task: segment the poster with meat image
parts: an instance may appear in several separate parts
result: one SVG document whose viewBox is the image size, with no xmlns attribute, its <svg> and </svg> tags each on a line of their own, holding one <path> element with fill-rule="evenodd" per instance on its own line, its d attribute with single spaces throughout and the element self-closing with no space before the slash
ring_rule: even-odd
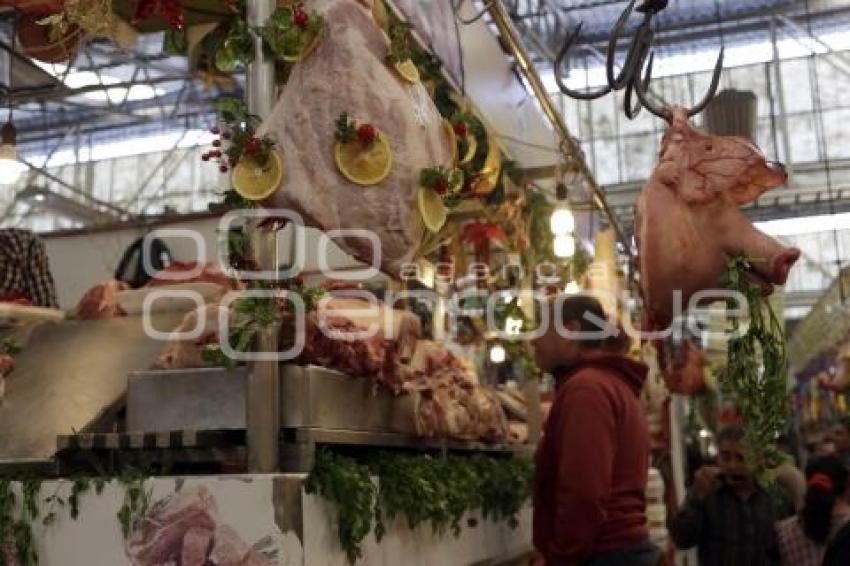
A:
<svg viewBox="0 0 850 566">
<path fill-rule="evenodd" d="M 68 501 L 74 483 L 67 480 L 42 482 L 37 498 L 38 517 L 30 522 L 36 551 L 41 566 L 301 566 L 304 562 L 301 540 L 292 530 L 282 531 L 275 520 L 275 495 L 281 490 L 273 476 L 230 476 L 224 477 L 151 478 L 143 483 L 148 506 L 131 515 L 132 530 L 125 539 L 119 513 L 126 501 L 127 486 L 116 480 L 107 482 L 99 494 L 92 486 L 78 497 L 78 517 L 71 518 L 67 505 L 56 505 L 57 500 Z M 14 545 L 7 545 L 7 563 L 23 563 L 14 557 Z"/>
<path fill-rule="evenodd" d="M 396 5 L 423 39 L 442 62 L 445 68 L 456 82 L 460 83 L 461 77 L 461 49 L 458 32 L 455 25 L 454 13 L 452 7 L 452 0 L 396 0 Z"/>
</svg>

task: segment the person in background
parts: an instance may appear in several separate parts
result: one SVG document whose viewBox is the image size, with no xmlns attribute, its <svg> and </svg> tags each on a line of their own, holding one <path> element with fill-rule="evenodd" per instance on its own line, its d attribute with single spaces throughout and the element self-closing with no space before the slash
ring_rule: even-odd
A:
<svg viewBox="0 0 850 566">
<path fill-rule="evenodd" d="M 24 301 L 34 306 L 58 308 L 54 283 L 49 267 L 48 259 L 44 242 L 30 231 L 18 229 L 1 229 L 0 234 L 0 301 Z"/>
<path fill-rule="evenodd" d="M 780 522 L 776 527 L 779 553 L 782 566 L 821 566 L 829 545 L 844 526 L 850 524 L 850 503 L 847 499 L 848 471 L 837 457 L 826 456 L 813 459 L 806 468 L 807 489 L 803 508 L 798 515 Z M 844 564 L 850 563 L 850 555 L 846 555 Z"/>
<path fill-rule="evenodd" d="M 778 502 L 775 497 L 759 486 L 745 462 L 742 427 L 732 426 L 723 429 L 717 436 L 719 467 L 706 466 L 697 471 L 693 485 L 682 506 L 668 521 L 668 530 L 678 549 L 698 548 L 699 566 L 758 566 L 776 564 L 776 551 L 775 522 L 794 513 L 790 502 Z"/>
<path fill-rule="evenodd" d="M 831 438 L 837 457 L 841 460 L 845 467 L 850 467 L 850 416 L 845 416 L 834 425 L 831 434 Z"/>
<path fill-rule="evenodd" d="M 560 318 L 569 333 L 559 333 L 553 318 L 544 334 L 533 343 L 537 365 L 556 377 L 556 390 L 551 411 L 538 449 L 534 486 L 533 538 L 538 554 L 531 563 L 549 566 L 605 566 L 610 565 L 655 566 L 659 558 L 658 549 L 650 542 L 646 518 L 646 492 L 649 462 L 649 436 L 646 415 L 639 398 L 647 373 L 647 366 L 623 356 L 624 344 L 599 336 L 602 325 L 610 327 L 600 303 L 594 298 L 578 295 L 560 297 L 552 316 Z M 579 333 L 596 333 L 597 338 L 575 336 Z"/>
<path fill-rule="evenodd" d="M 776 481 L 777 486 L 781 491 L 784 497 L 793 504 L 795 511 L 799 511 L 802 508 L 806 491 L 806 480 L 804 475 L 794 463 L 791 453 L 790 443 L 787 436 L 782 435 L 777 441 L 777 447 L 786 457 L 780 465 L 770 470 Z"/>
</svg>

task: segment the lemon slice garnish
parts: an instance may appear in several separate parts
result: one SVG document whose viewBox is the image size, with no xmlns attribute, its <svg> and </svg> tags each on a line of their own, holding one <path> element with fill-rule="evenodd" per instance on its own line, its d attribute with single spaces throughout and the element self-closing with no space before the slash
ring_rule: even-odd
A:
<svg viewBox="0 0 850 566">
<path fill-rule="evenodd" d="M 377 137 L 368 147 L 356 140 L 348 142 L 336 142 L 334 146 L 334 159 L 340 173 L 350 181 L 361 186 L 366 186 L 378 184 L 388 176 L 392 167 L 393 157 L 392 151 L 386 136 L 378 131 Z"/>
<path fill-rule="evenodd" d="M 282 181 L 283 175 L 283 158 L 281 153 L 273 149 L 265 166 L 261 166 L 255 159 L 245 156 L 241 158 L 233 170 L 232 175 L 232 185 L 235 191 L 244 198 L 251 200 L 262 200 L 273 194 Z"/>
<path fill-rule="evenodd" d="M 417 196 L 420 213 L 426 228 L 432 232 L 439 232 L 445 223 L 447 218 L 447 210 L 443 203 L 442 198 L 432 189 L 425 187 L 419 187 Z"/>
<path fill-rule="evenodd" d="M 420 82 L 420 76 L 417 66 L 409 59 L 405 60 L 394 64 L 394 66 L 400 76 L 410 83 L 415 84 Z"/>
<path fill-rule="evenodd" d="M 372 4 L 372 12 L 373 18 L 378 26 L 384 30 L 388 29 L 388 14 L 385 5 L 383 1 L 373 1 Z"/>
<path fill-rule="evenodd" d="M 452 156 L 452 163 L 456 162 L 458 158 L 458 142 L 456 133 L 455 133 L 453 125 L 447 119 L 443 119 L 442 123 L 445 135 L 448 141 Z"/>
</svg>

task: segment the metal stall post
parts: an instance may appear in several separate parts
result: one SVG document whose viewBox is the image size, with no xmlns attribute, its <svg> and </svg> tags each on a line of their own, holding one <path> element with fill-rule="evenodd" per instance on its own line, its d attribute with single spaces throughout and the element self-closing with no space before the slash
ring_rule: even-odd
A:
<svg viewBox="0 0 850 566">
<path fill-rule="evenodd" d="M 280 394 L 280 374 L 278 361 L 255 361 L 249 378 L 246 399 L 248 466 L 251 472 L 274 472 L 279 468 Z M 250 112 L 264 119 L 270 115 L 275 98 L 275 75 L 274 62 L 264 55 L 261 38 L 255 36 L 255 61 L 249 66 L 247 76 L 247 103 Z M 273 272 L 276 281 L 278 264 L 277 233 L 275 229 L 262 227 L 258 218 L 249 223 L 251 249 L 259 269 Z M 247 0 L 247 19 L 251 26 L 263 26 L 276 8 L 276 0 Z M 275 352 L 279 350 L 280 330 L 278 324 L 260 329 L 258 340 L 258 352 Z"/>
</svg>

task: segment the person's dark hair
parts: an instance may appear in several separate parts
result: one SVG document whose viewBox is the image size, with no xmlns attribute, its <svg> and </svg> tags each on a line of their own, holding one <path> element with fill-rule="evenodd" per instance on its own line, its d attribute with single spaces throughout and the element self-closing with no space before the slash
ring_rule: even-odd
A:
<svg viewBox="0 0 850 566">
<path fill-rule="evenodd" d="M 559 296 L 560 308 L 555 310 L 555 316 L 560 316 L 562 322 L 565 326 L 570 322 L 577 322 L 579 326 L 579 331 L 589 333 L 603 330 L 600 325 L 588 319 L 585 314 L 603 320 L 607 320 L 605 312 L 600 302 L 595 297 L 584 295 Z M 587 339 L 580 342 L 582 347 L 588 349 L 602 347 L 607 339 Z"/>
<path fill-rule="evenodd" d="M 744 430 L 741 426 L 731 425 L 725 427 L 720 430 L 716 438 L 718 444 L 725 441 L 735 442 L 739 442 L 743 440 L 745 434 Z"/>
<path fill-rule="evenodd" d="M 844 493 L 847 487 L 848 471 L 839 459 L 833 456 L 823 456 L 811 460 L 806 468 L 807 489 L 803 508 L 800 513 L 800 518 L 804 533 L 813 541 L 819 544 L 825 544 L 830 532 L 833 509 L 836 499 Z"/>
</svg>

